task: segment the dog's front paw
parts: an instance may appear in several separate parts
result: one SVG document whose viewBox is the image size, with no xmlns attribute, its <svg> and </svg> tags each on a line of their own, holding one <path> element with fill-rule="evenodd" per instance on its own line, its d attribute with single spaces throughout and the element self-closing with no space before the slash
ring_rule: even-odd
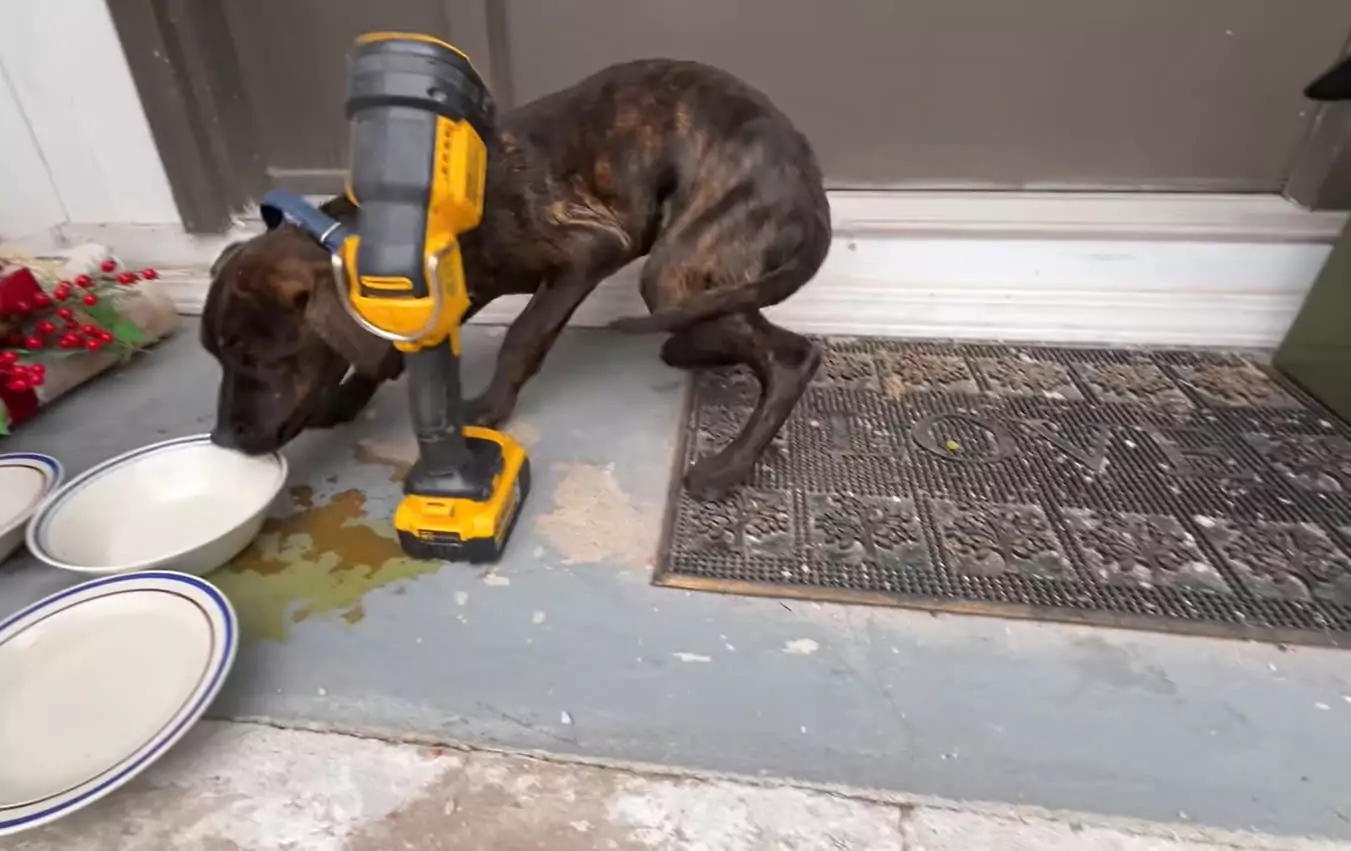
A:
<svg viewBox="0 0 1351 851">
<path fill-rule="evenodd" d="M 685 491 L 696 499 L 703 501 L 716 502 L 727 498 L 742 481 L 744 477 L 741 471 L 723 464 L 712 465 L 706 461 L 697 464 L 688 471 L 684 478 Z"/>
<path fill-rule="evenodd" d="M 489 394 L 484 394 L 468 401 L 465 406 L 465 422 L 470 425 L 474 425 L 487 428 L 496 428 L 508 419 L 514 406 L 511 402 L 506 402 Z"/>
</svg>

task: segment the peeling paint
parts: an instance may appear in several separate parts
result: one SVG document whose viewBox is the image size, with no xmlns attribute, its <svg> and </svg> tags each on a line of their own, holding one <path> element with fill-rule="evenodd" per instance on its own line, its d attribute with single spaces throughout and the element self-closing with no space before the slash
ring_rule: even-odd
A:
<svg viewBox="0 0 1351 851">
<path fill-rule="evenodd" d="M 801 638 L 787 641 L 781 651 L 791 655 L 809 655 L 815 653 L 820 647 L 819 643 L 812 639 L 808 638 Z"/>
<path fill-rule="evenodd" d="M 510 578 L 495 573 L 489 572 L 482 577 L 483 584 L 492 587 L 502 587 L 509 586 L 511 582 Z"/>
<path fill-rule="evenodd" d="M 705 655 L 686 652 L 676 652 L 671 654 L 680 661 L 687 663 L 708 663 L 712 661 L 712 657 Z"/>
<path fill-rule="evenodd" d="M 536 519 L 536 528 L 562 556 L 565 564 L 591 564 L 606 561 L 614 561 L 626 564 L 642 564 L 652 560 L 659 534 L 660 513 L 649 506 L 635 505 L 616 481 L 613 464 L 603 466 L 572 462 L 554 464 L 552 469 L 562 473 L 563 479 L 554 490 L 552 511 Z"/>
<path fill-rule="evenodd" d="M 243 635 L 252 640 L 286 641 L 293 625 L 323 613 L 339 612 L 348 624 L 358 624 L 366 614 L 360 602 L 369 591 L 440 569 L 445 563 L 413 560 L 403 554 L 389 518 L 367 518 L 364 495 L 358 490 L 346 490 L 319 504 L 310 489 L 291 491 L 294 512 L 282 518 L 269 518 L 256 540 L 234 562 L 211 575 L 211 579 L 230 599 L 239 614 Z"/>
</svg>

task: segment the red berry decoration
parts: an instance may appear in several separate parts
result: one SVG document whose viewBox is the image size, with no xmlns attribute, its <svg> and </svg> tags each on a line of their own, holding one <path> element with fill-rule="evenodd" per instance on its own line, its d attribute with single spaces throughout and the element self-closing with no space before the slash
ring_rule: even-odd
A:
<svg viewBox="0 0 1351 851">
<path fill-rule="evenodd" d="M 74 281 L 76 286 L 87 289 L 93 285 L 92 279 L 87 275 L 78 275 Z"/>
<path fill-rule="evenodd" d="M 95 325 L 91 324 L 86 324 L 80 329 L 85 335 L 96 336 L 100 333 L 102 329 Z"/>
<path fill-rule="evenodd" d="M 76 338 L 70 335 L 61 337 L 58 343 L 59 348 L 69 350 L 77 347 L 80 345 L 80 341 Z"/>
<path fill-rule="evenodd" d="M 117 263 L 111 259 L 106 259 L 100 264 L 100 268 L 103 272 L 108 273 L 113 272 L 117 267 Z"/>
<path fill-rule="evenodd" d="M 36 336 L 25 338 L 24 347 L 30 350 L 34 350 L 42 348 L 44 344 L 42 339 Z"/>
<path fill-rule="evenodd" d="M 147 280 L 155 280 L 160 276 L 157 270 L 153 268 L 147 268 L 140 271 L 141 277 Z"/>
<path fill-rule="evenodd" d="M 110 332 L 106 330 L 99 330 L 97 337 L 105 343 L 110 343 L 114 341 L 114 335 Z"/>
<path fill-rule="evenodd" d="M 18 354 L 12 351 L 0 351 L 0 368 L 11 367 L 17 363 L 18 359 Z"/>
<path fill-rule="evenodd" d="M 69 284 L 64 283 L 57 286 L 53 292 L 53 298 L 58 301 L 66 301 L 71 296 L 71 289 Z"/>
<path fill-rule="evenodd" d="M 61 307 L 56 312 L 58 317 L 64 320 L 69 320 L 73 318 L 73 310 L 68 307 Z"/>
<path fill-rule="evenodd" d="M 36 308 L 43 309 L 49 308 L 52 306 L 53 302 L 52 298 L 46 294 L 42 293 L 34 297 L 33 303 Z"/>
<path fill-rule="evenodd" d="M 91 307 L 96 305 L 100 302 L 98 296 L 92 293 L 88 293 L 81 300 L 84 305 Z"/>
<path fill-rule="evenodd" d="M 38 323 L 35 328 L 38 333 L 42 335 L 49 335 L 53 333 L 57 330 L 55 324 L 49 321 L 45 320 Z"/>
<path fill-rule="evenodd" d="M 84 344 L 86 349 L 92 351 L 99 351 L 104 345 L 103 341 L 96 339 L 89 339 Z"/>
<path fill-rule="evenodd" d="M 115 278 L 119 284 L 127 285 L 132 283 L 137 280 L 137 276 L 133 273 L 127 272 L 122 272 Z"/>
<path fill-rule="evenodd" d="M 27 381 L 16 378 L 11 380 L 6 384 L 7 389 L 13 392 L 25 392 L 31 389 L 31 387 Z"/>
</svg>

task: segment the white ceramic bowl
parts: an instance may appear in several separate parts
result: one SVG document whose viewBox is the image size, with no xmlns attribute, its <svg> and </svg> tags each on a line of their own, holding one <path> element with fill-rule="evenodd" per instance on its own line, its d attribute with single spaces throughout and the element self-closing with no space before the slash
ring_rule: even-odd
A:
<svg viewBox="0 0 1351 851">
<path fill-rule="evenodd" d="M 105 574 L 161 568 L 200 576 L 232 560 L 258 534 L 270 505 L 285 484 L 288 466 L 280 455 L 249 456 L 217 446 L 204 434 L 160 442 L 120 455 L 79 475 L 39 504 L 27 529 L 26 545 L 38 559 L 55 567 L 88 574 Z"/>
<path fill-rule="evenodd" d="M 23 542 L 25 526 L 38 504 L 58 486 L 63 478 L 63 468 L 57 460 L 49 456 L 36 453 L 0 453 L 0 562 L 4 561 Z"/>
</svg>

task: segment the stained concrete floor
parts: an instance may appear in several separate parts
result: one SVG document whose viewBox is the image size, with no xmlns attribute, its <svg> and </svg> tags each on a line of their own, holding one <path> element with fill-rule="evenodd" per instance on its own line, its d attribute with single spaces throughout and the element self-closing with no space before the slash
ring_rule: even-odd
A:
<svg viewBox="0 0 1351 851">
<path fill-rule="evenodd" d="M 696 594 L 655 588 L 648 584 L 675 441 L 683 378 L 656 359 L 658 340 L 568 333 L 525 396 L 511 429 L 531 447 L 537 485 L 504 562 L 491 571 L 406 562 L 388 538 L 398 468 L 409 456 L 401 386 L 385 387 L 368 417 L 345 429 L 307 435 L 288 449 L 294 488 L 258 549 L 233 569 L 212 576 L 238 604 L 249 638 L 214 716 L 426 742 L 456 742 L 895 791 L 908 797 L 1000 802 L 1278 834 L 1351 838 L 1351 669 L 1346 653 L 1075 627 Z M 3 448 L 55 453 L 75 472 L 115 453 L 164 437 L 206 430 L 213 414 L 215 371 L 189 327 L 142 361 L 92 384 L 22 428 Z M 0 616 L 72 581 L 21 557 L 0 569 Z M 471 385 L 486 379 L 496 341 L 490 329 L 469 334 L 465 372 Z"/>
</svg>

